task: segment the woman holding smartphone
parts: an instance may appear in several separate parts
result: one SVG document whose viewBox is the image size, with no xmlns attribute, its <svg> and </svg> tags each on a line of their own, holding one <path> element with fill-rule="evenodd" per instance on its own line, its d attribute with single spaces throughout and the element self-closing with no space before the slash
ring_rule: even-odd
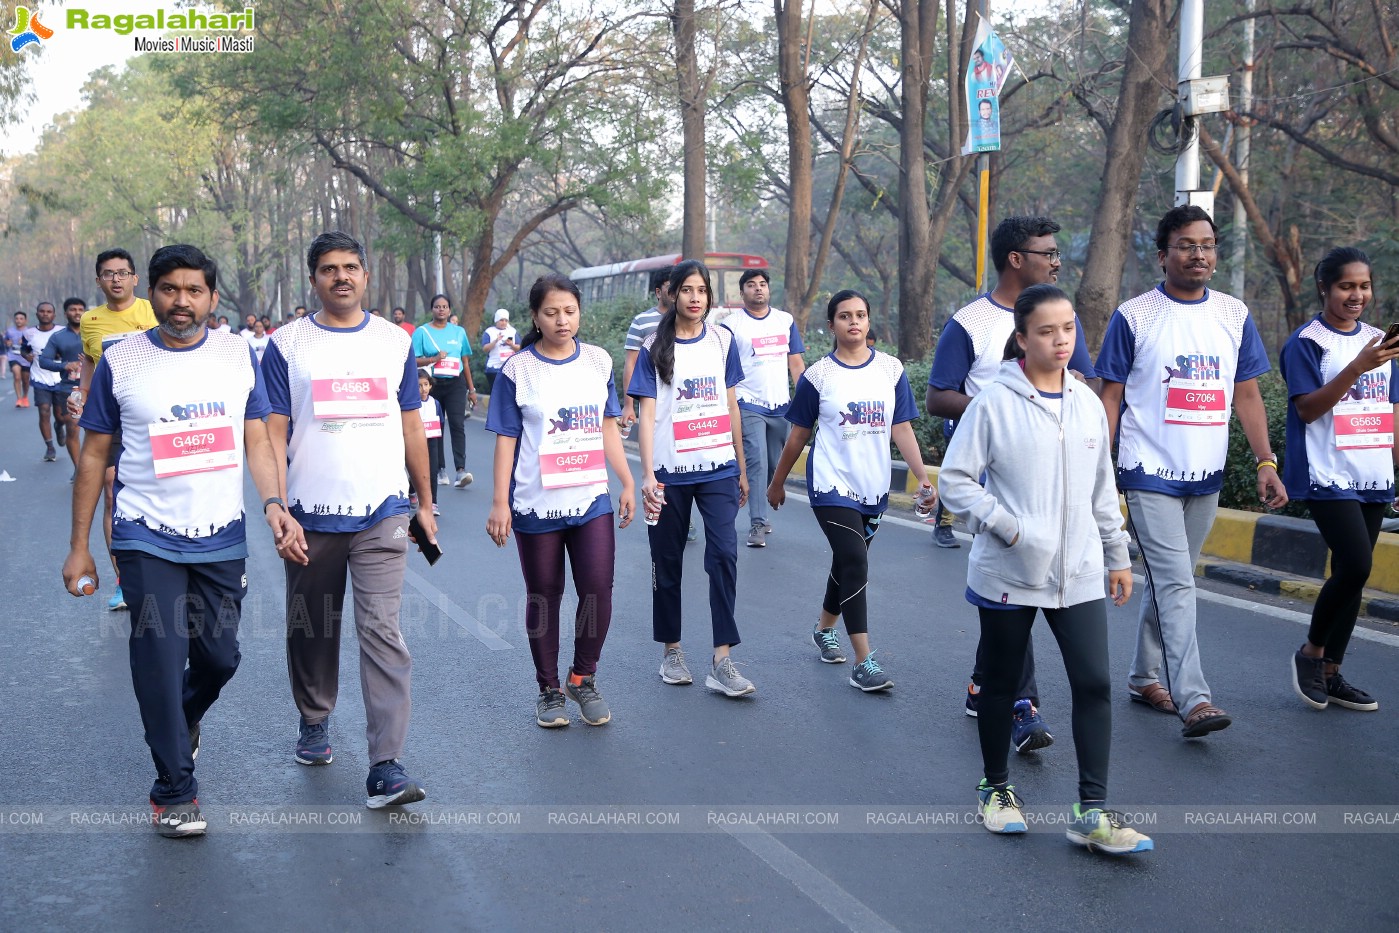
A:
<svg viewBox="0 0 1399 933">
<path fill-rule="evenodd" d="M 1283 477 L 1290 500 L 1304 500 L 1331 554 L 1331 574 L 1316 599 L 1306 641 L 1292 658 L 1289 678 L 1295 692 L 1312 708 L 1323 709 L 1332 704 L 1358 711 L 1377 711 L 1378 701 L 1343 678 L 1339 670 L 1354 628 L 1386 505 L 1395 500 L 1394 425 L 1399 389 L 1394 360 L 1399 357 L 1399 333 L 1386 333 L 1360 320 L 1374 295 L 1369 256 L 1355 247 L 1332 248 L 1315 268 L 1314 279 L 1322 311 L 1290 337 L 1280 353 L 1280 368 L 1288 387 L 1287 443 Z"/>
<path fill-rule="evenodd" d="M 639 401 L 638 438 L 644 480 L 642 490 L 648 517 L 653 579 L 653 638 L 665 646 L 660 675 L 666 684 L 681 685 L 693 683 L 681 644 L 682 615 L 681 598 L 682 563 L 692 508 L 699 508 L 705 531 L 704 567 L 708 575 L 714 650 L 706 686 L 733 698 L 754 693 L 756 687 L 735 669 L 729 650 L 740 642 L 735 616 L 737 553 L 735 518 L 749 495 L 744 458 L 735 454 L 741 447 L 741 424 L 734 388 L 744 378 L 730 331 L 705 324 L 712 300 L 709 271 L 700 261 L 688 260 L 676 264 L 668 283 L 673 305 L 663 314 L 655 332 L 644 339 L 627 393 Z"/>
<path fill-rule="evenodd" d="M 595 674 L 611 619 L 615 545 L 607 471 L 609 464 L 623 486 L 618 503 L 620 529 L 630 524 L 634 511 L 634 484 L 616 423 L 621 410 L 614 389 L 612 359 L 605 349 L 577 341 L 581 314 L 579 288 L 565 276 L 552 274 L 539 277 L 528 294 L 533 327 L 499 372 L 485 426 L 497 435 L 494 457 L 494 494 L 486 531 L 498 547 L 503 547 L 513 528 L 528 594 L 527 633 L 538 686 L 536 722 L 547 729 L 569 725 L 565 697 L 578 704 L 582 720 L 597 727 L 611 720 L 610 710 L 596 687 Z M 575 618 L 573 662 L 563 683 L 558 672 L 565 552 L 571 567 L 579 607 Z"/>
<path fill-rule="evenodd" d="M 1124 825 L 1119 815 L 1105 807 L 1111 734 L 1110 680 L 1103 587 L 1104 564 L 1109 568 L 1108 592 L 1119 607 L 1131 596 L 1132 578 L 1114 477 L 1105 411 L 1093 392 L 1064 373 L 1077 338 L 1074 309 L 1063 291 L 1046 283 L 1023 290 L 1014 305 L 1014 330 L 996 381 L 971 401 L 947 450 L 939 480 L 945 508 L 964 518 L 975 537 L 969 560 L 967 599 L 978 607 L 985 664 L 977 721 L 985 774 L 976 791 L 985 827 L 994 833 L 1024 833 L 1027 827 L 1007 771 L 1014 696 L 1036 612 L 1042 610 L 1060 647 L 1071 689 L 1073 735 L 1079 770 L 1079 802 L 1073 806 L 1066 835 L 1072 842 L 1115 855 L 1151 850 L 1152 840 Z"/>
</svg>

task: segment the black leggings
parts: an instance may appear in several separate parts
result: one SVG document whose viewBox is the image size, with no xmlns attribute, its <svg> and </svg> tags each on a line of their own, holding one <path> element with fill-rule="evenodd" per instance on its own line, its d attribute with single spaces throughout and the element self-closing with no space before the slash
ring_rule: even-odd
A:
<svg viewBox="0 0 1399 933">
<path fill-rule="evenodd" d="M 1104 599 L 1099 599 L 1062 609 L 1042 609 L 1060 648 L 1072 694 L 1072 729 L 1079 771 L 1079 801 L 1105 801 L 1111 739 L 1110 677 Z M 1008 758 L 1012 729 L 1012 710 L 1037 609 L 1027 607 L 1010 610 L 980 609 L 983 681 L 978 701 L 978 729 L 986 780 L 994 785 L 1008 781 Z"/>
<path fill-rule="evenodd" d="M 1317 527 L 1331 552 L 1331 574 L 1316 599 L 1307 638 L 1311 644 L 1325 648 L 1325 658 L 1338 665 L 1342 662 L 1359 613 L 1363 589 L 1371 573 L 1373 552 L 1381 526 L 1386 503 L 1351 500 L 1309 500 L 1307 504 Z"/>
<path fill-rule="evenodd" d="M 868 630 L 868 615 L 866 595 L 868 579 L 868 549 L 879 527 L 880 516 L 867 516 L 851 507 L 813 507 L 813 512 L 831 547 L 832 561 L 823 602 L 823 611 L 843 618 L 847 634 L 866 634 Z"/>
<path fill-rule="evenodd" d="M 429 394 L 442 404 L 452 445 L 452 453 L 455 469 L 460 472 L 465 469 L 465 422 L 469 388 L 463 375 L 447 379 L 435 379 Z"/>
</svg>

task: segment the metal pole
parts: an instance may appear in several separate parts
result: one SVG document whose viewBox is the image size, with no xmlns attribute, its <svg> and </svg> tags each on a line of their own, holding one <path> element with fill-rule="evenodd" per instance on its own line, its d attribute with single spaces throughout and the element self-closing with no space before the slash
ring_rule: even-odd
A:
<svg viewBox="0 0 1399 933">
<path fill-rule="evenodd" d="M 978 189 L 978 216 L 976 260 L 977 291 L 983 293 L 990 289 L 989 278 L 989 196 L 990 174 L 990 153 L 982 152 L 977 159 Z M 980 16 L 985 20 L 989 13 L 989 0 L 980 0 Z M 972 120 L 972 114 L 968 112 L 968 120 Z"/>
<path fill-rule="evenodd" d="M 1180 12 L 1179 59 L 1178 81 L 1182 82 L 1200 77 L 1202 72 L 1203 14 L 1203 0 L 1182 0 Z M 1192 140 L 1178 155 L 1176 163 L 1176 205 L 1190 203 L 1190 193 L 1199 189 L 1199 149 L 1197 140 Z"/>
<path fill-rule="evenodd" d="M 436 231 L 433 238 L 435 285 L 435 291 L 440 294 L 447 294 L 444 285 L 444 270 L 442 254 L 442 239 L 440 231 Z M 440 220 L 440 193 L 434 193 L 435 214 Z"/>
<path fill-rule="evenodd" d="M 1234 295 L 1242 299 L 1245 293 L 1249 232 L 1242 201 L 1236 192 L 1232 206 L 1235 230 L 1235 245 L 1233 266 L 1231 270 L 1231 290 Z M 1244 59 L 1242 69 L 1239 110 L 1245 112 L 1251 110 L 1255 47 L 1255 21 L 1251 16 L 1245 22 Z M 1248 184 L 1250 152 L 1250 125 L 1246 119 L 1239 122 L 1236 139 L 1236 165 L 1244 185 Z M 1252 14 L 1255 9 L 1255 0 L 1247 0 L 1247 13 Z"/>
</svg>

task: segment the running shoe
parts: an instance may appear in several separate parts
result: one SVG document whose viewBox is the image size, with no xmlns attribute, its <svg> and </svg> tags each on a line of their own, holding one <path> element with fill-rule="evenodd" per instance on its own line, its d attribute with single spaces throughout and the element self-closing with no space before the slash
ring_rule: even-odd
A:
<svg viewBox="0 0 1399 933">
<path fill-rule="evenodd" d="M 1051 746 L 1054 740 L 1037 710 L 1029 699 L 1016 700 L 1013 713 L 1012 742 L 1017 752 L 1027 752 Z"/>
<path fill-rule="evenodd" d="M 165 805 L 161 805 L 151 802 L 153 828 L 159 835 L 169 838 L 182 838 L 203 835 L 207 828 L 196 798 L 184 803 Z"/>
<path fill-rule="evenodd" d="M 936 546 L 945 549 L 955 549 L 960 548 L 960 544 L 954 534 L 951 526 L 937 525 L 934 530 L 934 541 Z"/>
<path fill-rule="evenodd" d="M 403 805 L 423 800 L 426 795 L 425 789 L 416 784 L 396 758 L 376 763 L 370 770 L 366 781 L 367 799 L 366 803 L 369 808 L 376 809 L 388 806 Z"/>
<path fill-rule="evenodd" d="M 43 462 L 52 462 L 56 461 L 56 451 L 54 445 L 51 443 L 46 446 L 45 453 L 43 457 Z"/>
<path fill-rule="evenodd" d="M 438 479 L 439 484 L 446 485 L 450 482 L 445 466 L 439 470 Z"/>
<path fill-rule="evenodd" d="M 666 650 L 659 673 L 665 683 L 675 685 L 687 685 L 693 682 L 692 676 L 686 664 L 683 649 L 676 647 Z"/>
<path fill-rule="evenodd" d="M 55 444 L 59 446 L 65 446 L 67 437 L 65 422 L 56 422 L 54 426 L 54 436 Z"/>
<path fill-rule="evenodd" d="M 197 759 L 200 747 L 201 729 L 200 723 L 196 722 L 188 727 L 188 734 L 192 760 Z"/>
<path fill-rule="evenodd" d="M 974 718 L 978 717 L 978 710 L 977 706 L 979 691 L 979 687 L 973 682 L 968 683 L 965 704 L 965 712 L 967 716 Z"/>
<path fill-rule="evenodd" d="M 894 682 L 883 670 L 874 657 L 876 651 L 871 651 L 864 661 L 855 665 L 849 679 L 850 684 L 864 692 L 874 692 L 888 689 L 894 687 Z"/>
<path fill-rule="evenodd" d="M 117 611 L 127 609 L 128 607 L 123 594 L 121 586 L 118 584 L 113 595 L 107 603 L 109 611 Z"/>
<path fill-rule="evenodd" d="M 1323 658 L 1313 658 L 1306 656 L 1299 648 L 1292 660 L 1290 681 L 1295 692 L 1307 704 L 1317 710 L 1326 709 L 1330 698 L 1324 671 L 1325 662 Z"/>
<path fill-rule="evenodd" d="M 818 621 L 812 632 L 813 641 L 820 651 L 820 660 L 825 663 L 843 663 L 848 659 L 841 648 L 837 631 L 835 627 L 827 628 L 821 628 Z"/>
<path fill-rule="evenodd" d="M 560 691 L 551 687 L 546 687 L 539 692 L 536 707 L 536 720 L 538 725 L 545 728 L 555 728 L 569 725 L 570 721 L 566 713 L 565 695 Z"/>
<path fill-rule="evenodd" d="M 299 736 L 296 746 L 295 757 L 296 762 L 303 765 L 312 766 L 329 765 L 333 760 L 332 749 L 328 740 L 327 721 L 309 725 L 303 717 L 300 721 Z"/>
<path fill-rule="evenodd" d="M 1348 683 L 1338 670 L 1326 679 L 1326 692 L 1331 702 L 1348 709 L 1363 711 L 1376 711 L 1380 705 L 1370 694 Z"/>
<path fill-rule="evenodd" d="M 588 675 L 577 685 L 573 684 L 570 679 L 564 683 L 563 693 L 580 707 L 580 716 L 589 725 L 600 726 L 610 721 L 610 709 L 596 688 L 594 675 Z"/>
<path fill-rule="evenodd" d="M 1119 812 L 1096 807 L 1085 808 L 1080 804 L 1075 802 L 1071 812 L 1072 821 L 1066 831 L 1066 837 L 1072 842 L 1085 846 L 1090 850 L 1115 855 L 1123 855 L 1154 850 L 1154 844 L 1150 838 L 1124 825 Z"/>
<path fill-rule="evenodd" d="M 984 827 L 992 833 L 1005 834 L 1026 833 L 1027 828 L 1023 814 L 1020 808 L 1023 804 L 1012 785 L 1007 784 L 997 789 L 983 777 L 978 786 L 977 791 L 980 813 Z"/>
<path fill-rule="evenodd" d="M 435 502 L 432 507 L 432 513 L 435 518 L 441 515 L 440 510 L 438 505 Z"/>
<path fill-rule="evenodd" d="M 731 657 L 726 656 L 713 666 L 711 673 L 706 677 L 706 686 L 716 691 L 721 692 L 730 697 L 738 697 L 754 693 L 756 688 L 750 681 L 738 673 Z"/>
<path fill-rule="evenodd" d="M 698 531 L 692 519 L 689 525 L 686 539 L 687 543 L 694 543 L 698 537 Z"/>
<path fill-rule="evenodd" d="M 756 522 L 752 524 L 746 541 L 746 545 L 751 548 L 758 548 L 766 546 L 765 534 L 766 536 L 765 526 L 761 523 Z"/>
<path fill-rule="evenodd" d="M 454 484 L 455 488 L 464 488 L 472 483 L 474 479 L 472 474 L 464 470 L 458 470 Z"/>
</svg>

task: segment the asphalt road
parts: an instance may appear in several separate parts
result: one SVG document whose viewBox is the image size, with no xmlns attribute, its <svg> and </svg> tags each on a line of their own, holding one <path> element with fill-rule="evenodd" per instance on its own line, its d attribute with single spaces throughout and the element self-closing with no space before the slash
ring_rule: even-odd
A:
<svg viewBox="0 0 1399 933">
<path fill-rule="evenodd" d="M 205 720 L 198 772 L 209 835 L 192 841 L 159 839 L 144 823 L 151 767 L 128 677 L 125 613 L 106 613 L 105 596 L 76 601 L 60 589 L 69 518 L 69 466 L 40 463 L 34 412 L 0 409 L 0 464 L 16 481 L 0 484 L 2 745 L 12 773 L 0 812 L 0 929 L 443 929 L 1164 930 L 1395 929 L 1399 924 L 1392 874 L 1399 861 L 1399 637 L 1368 632 L 1354 643 L 1345 672 L 1382 701 L 1380 713 L 1306 709 L 1287 685 L 1288 658 L 1304 636 L 1299 613 L 1224 595 L 1201 599 L 1199 638 L 1216 701 L 1236 718 L 1232 728 L 1196 742 L 1181 739 L 1178 721 L 1127 702 L 1124 687 L 1138 604 L 1109 612 L 1116 701 L 1110 800 L 1156 840 L 1156 851 L 1126 860 L 1090 854 L 1065 841 L 1062 822 L 1076 788 L 1066 684 L 1057 648 L 1042 622 L 1036 629 L 1043 711 L 1058 740 L 1051 749 L 1012 759 L 1012 779 L 1029 805 L 1030 833 L 998 839 L 974 824 L 973 795 L 981 771 L 974 721 L 962 715 L 962 693 L 976 643 L 976 613 L 962 598 L 967 550 L 937 551 L 919 524 L 890 521 L 875 540 L 871 593 L 873 640 L 896 688 L 868 696 L 847 685 L 848 667 L 819 664 L 809 638 L 828 564 L 824 540 L 804 503 L 790 499 L 765 550 L 740 549 L 738 659 L 759 692 L 742 701 L 658 680 L 659 647 L 651 641 L 646 539 L 641 523 L 620 533 L 614 619 L 597 680 L 615 715 L 605 728 L 585 725 L 546 731 L 533 724 L 535 687 L 522 621 L 523 591 L 515 548 L 495 549 L 486 537 L 491 443 L 479 417 L 467 424 L 471 489 L 443 489 L 442 563 L 431 569 L 413 554 L 402 625 L 415 661 L 413 722 L 404 764 L 428 788 L 428 800 L 397 814 L 364 809 L 364 723 L 354 639 L 345 637 L 340 704 L 331 721 L 334 765 L 302 768 L 291 760 L 297 725 L 284 670 L 281 570 L 263 526 L 254 531 L 239 672 Z M 701 542 L 689 548 L 685 641 L 698 674 L 709 638 Z"/>
</svg>

